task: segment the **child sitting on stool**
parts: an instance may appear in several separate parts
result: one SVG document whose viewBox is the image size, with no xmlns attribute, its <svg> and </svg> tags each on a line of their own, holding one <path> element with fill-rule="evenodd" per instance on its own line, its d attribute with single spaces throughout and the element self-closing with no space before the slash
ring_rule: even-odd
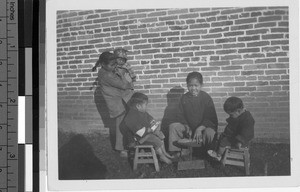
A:
<svg viewBox="0 0 300 192">
<path fill-rule="evenodd" d="M 250 112 L 245 109 L 243 103 L 241 99 L 236 97 L 229 97 L 225 102 L 223 106 L 224 110 L 229 116 L 226 120 L 228 124 L 227 125 L 224 131 L 220 136 L 218 144 L 219 145 L 217 151 L 209 150 L 208 153 L 210 156 L 219 161 L 221 160 L 226 148 L 230 148 L 232 147 L 237 148 L 246 147 L 249 145 L 249 141 L 254 138 L 254 124 L 255 122 Z"/>
<path fill-rule="evenodd" d="M 133 134 L 139 143 L 145 145 L 150 144 L 148 145 L 153 145 L 156 151 L 160 158 L 160 160 L 170 165 L 173 162 L 169 159 L 173 157 L 166 152 L 163 139 L 165 138 L 164 134 L 160 131 L 160 126 L 146 110 L 147 110 L 148 98 L 145 94 L 137 92 L 133 94 L 129 103 L 130 108 L 124 119 L 122 123 L 122 132 L 126 131 L 130 131 L 132 136 Z M 131 134 L 124 133 L 128 136 Z"/>
</svg>

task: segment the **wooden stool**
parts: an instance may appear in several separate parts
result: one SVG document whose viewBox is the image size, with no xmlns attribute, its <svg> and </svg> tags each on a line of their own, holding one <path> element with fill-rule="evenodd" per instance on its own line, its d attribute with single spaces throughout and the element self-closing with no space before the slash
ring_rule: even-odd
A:
<svg viewBox="0 0 300 192">
<path fill-rule="evenodd" d="M 139 164 L 150 163 L 154 163 L 155 169 L 158 173 L 160 170 L 156 153 L 152 145 L 138 145 L 136 146 L 135 147 L 135 153 L 133 165 L 133 170 L 136 170 L 138 165 Z"/>
<path fill-rule="evenodd" d="M 224 156 L 222 160 L 222 163 L 224 166 L 228 164 L 229 165 L 241 166 L 245 168 L 245 171 L 246 175 L 250 175 L 250 156 L 248 147 L 244 147 L 246 148 L 237 149 L 233 149 L 227 148 L 225 151 Z"/>
</svg>

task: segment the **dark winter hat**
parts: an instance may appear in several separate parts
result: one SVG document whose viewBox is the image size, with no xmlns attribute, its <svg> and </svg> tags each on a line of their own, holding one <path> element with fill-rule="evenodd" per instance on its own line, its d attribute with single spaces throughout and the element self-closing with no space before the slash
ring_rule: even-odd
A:
<svg viewBox="0 0 300 192">
<path fill-rule="evenodd" d="M 114 52 L 115 55 L 120 58 L 124 58 L 127 59 L 127 54 L 128 50 L 121 48 L 117 48 L 119 49 L 115 49 Z"/>
<path fill-rule="evenodd" d="M 107 51 L 105 52 L 103 52 L 99 57 L 99 62 L 105 64 L 107 64 L 109 61 L 117 59 L 117 56 L 112 53 L 111 53 Z"/>
</svg>

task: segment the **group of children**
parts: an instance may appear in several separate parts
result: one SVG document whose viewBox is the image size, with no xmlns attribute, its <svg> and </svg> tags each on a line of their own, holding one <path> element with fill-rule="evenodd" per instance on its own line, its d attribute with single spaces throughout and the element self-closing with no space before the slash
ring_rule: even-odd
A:
<svg viewBox="0 0 300 192">
<path fill-rule="evenodd" d="M 152 116 L 147 111 L 148 98 L 145 94 L 133 91 L 133 82 L 136 81 L 136 76 L 131 67 L 127 62 L 127 51 L 123 49 L 116 49 L 113 53 L 107 52 L 103 52 L 100 56 L 98 61 L 93 69 L 94 72 L 100 64 L 101 68 L 98 72 L 98 79 L 101 90 L 109 110 L 110 117 L 115 119 L 116 127 L 116 143 L 115 148 L 123 157 L 127 156 L 126 151 L 126 146 L 133 146 L 134 143 L 153 145 L 160 158 L 160 160 L 168 164 L 172 163 L 172 159 L 175 157 L 188 154 L 188 151 L 183 149 L 178 145 L 178 141 L 188 136 L 198 143 L 202 142 L 208 154 L 216 160 L 220 161 L 224 152 L 226 147 L 244 147 L 249 145 L 249 141 L 253 139 L 254 135 L 254 120 L 250 112 L 245 109 L 242 100 L 236 97 L 229 97 L 225 102 L 223 106 L 224 110 L 230 117 L 226 120 L 228 124 L 219 138 L 216 137 L 218 125 L 218 121 L 214 103 L 210 95 L 201 89 L 203 85 L 203 78 L 200 72 L 192 72 L 188 74 L 186 80 L 188 92 L 183 95 L 180 100 L 175 122 L 169 125 L 169 153 L 166 151 L 164 143 L 165 136 L 161 131 L 159 122 L 156 122 Z"/>
</svg>

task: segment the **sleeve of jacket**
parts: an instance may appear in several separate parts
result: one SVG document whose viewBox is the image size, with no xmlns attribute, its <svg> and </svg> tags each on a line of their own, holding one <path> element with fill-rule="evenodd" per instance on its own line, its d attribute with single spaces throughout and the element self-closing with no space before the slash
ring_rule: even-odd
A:
<svg viewBox="0 0 300 192">
<path fill-rule="evenodd" d="M 204 111 L 204 116 L 202 124 L 203 126 L 212 128 L 213 129 L 216 131 L 217 131 L 218 125 L 218 121 L 216 112 L 215 107 L 213 101 L 211 97 L 209 97 L 208 100 L 206 107 Z"/>
<path fill-rule="evenodd" d="M 131 83 L 129 82 L 123 77 L 122 76 L 120 77 L 116 75 L 106 75 L 106 76 L 102 78 L 102 82 L 103 82 L 108 85 L 112 87 L 116 87 L 115 88 L 126 90 L 124 89 L 131 89 L 132 87 Z M 100 77 L 101 79 L 101 76 Z"/>
<path fill-rule="evenodd" d="M 246 144 L 251 140 L 254 138 L 254 126 L 255 122 L 253 118 L 248 118 L 241 122 L 241 123 L 239 132 L 237 136 L 236 135 L 236 139 L 242 143 L 242 144 Z"/>
<path fill-rule="evenodd" d="M 187 124 L 187 122 L 184 115 L 184 111 L 183 100 L 183 95 L 180 99 L 177 112 L 176 116 L 176 118 L 177 116 L 176 121 L 185 125 Z"/>
</svg>

